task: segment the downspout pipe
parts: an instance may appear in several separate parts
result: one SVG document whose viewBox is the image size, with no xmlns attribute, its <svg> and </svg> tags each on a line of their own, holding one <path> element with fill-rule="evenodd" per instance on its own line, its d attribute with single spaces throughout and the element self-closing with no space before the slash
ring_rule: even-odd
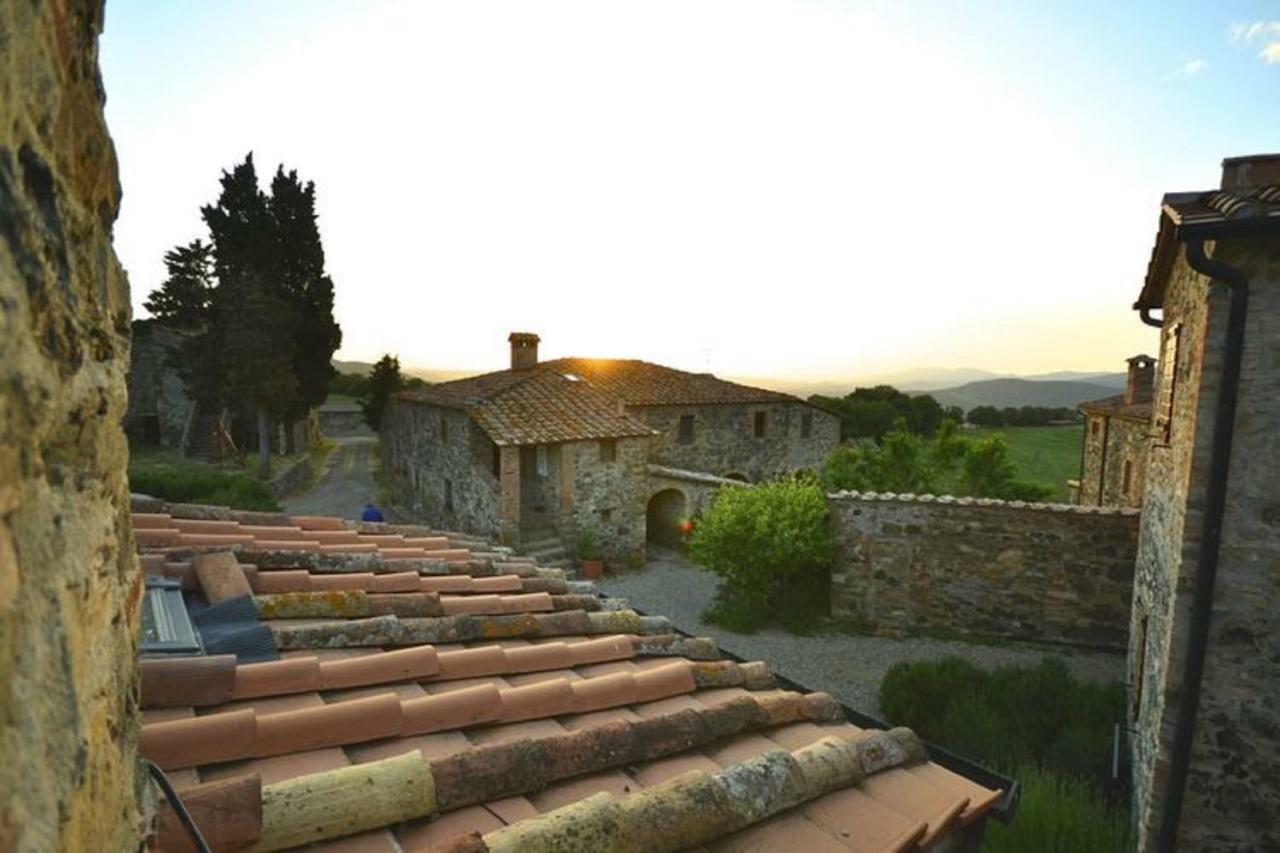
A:
<svg viewBox="0 0 1280 853">
<path fill-rule="evenodd" d="M 1192 598 L 1189 631 L 1167 785 L 1163 797 L 1156 849 L 1164 853 L 1175 851 L 1185 795 L 1208 644 L 1226 501 L 1230 460 L 1244 346 L 1249 289 L 1248 281 L 1240 270 L 1205 254 L 1203 238 L 1186 242 L 1186 257 L 1191 268 L 1228 288 L 1229 298 L 1223 358 L 1214 422 L 1204 518 Z"/>
<path fill-rule="evenodd" d="M 1139 305 L 1135 305 L 1139 312 L 1140 319 L 1144 324 L 1160 329 L 1163 325 L 1163 318 L 1153 318 L 1151 315 L 1151 308 Z"/>
</svg>

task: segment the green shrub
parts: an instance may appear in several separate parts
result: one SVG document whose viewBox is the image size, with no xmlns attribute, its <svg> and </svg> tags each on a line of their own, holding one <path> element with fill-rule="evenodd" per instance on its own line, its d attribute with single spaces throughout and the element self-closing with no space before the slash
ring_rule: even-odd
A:
<svg viewBox="0 0 1280 853">
<path fill-rule="evenodd" d="M 1081 779 L 1044 770 L 1033 765 L 1024 765 L 1013 769 L 1013 775 L 1021 784 L 1021 800 L 1015 817 L 1009 825 L 988 821 L 982 849 L 986 853 L 1023 853 L 1030 851 L 1049 853 L 1121 853 L 1132 849 L 1127 815 L 1124 810 L 1109 808 L 1096 787 Z"/>
<path fill-rule="evenodd" d="M 146 494 L 168 501 L 220 505 L 238 509 L 276 511 L 281 509 L 267 484 L 240 472 L 223 470 L 210 466 L 189 462 L 171 462 L 167 463 L 132 463 L 129 470 L 130 491 Z"/>
<path fill-rule="evenodd" d="M 1123 718 L 1124 691 L 1120 684 L 1101 685 L 1076 679 L 1060 658 L 1046 658 L 1036 667 L 1002 667 L 988 673 L 956 657 L 934 661 L 896 664 L 883 679 L 879 693 L 882 711 L 891 722 L 911 727 L 923 737 L 980 762 L 1003 767 L 1032 764 L 1102 782 L 1108 776 L 1114 723 Z"/>
<path fill-rule="evenodd" d="M 717 603 L 705 614 L 709 619 L 724 618 L 739 626 L 758 625 L 788 613 L 792 622 L 803 622 L 795 610 L 805 611 L 804 602 L 812 602 L 815 588 L 827 586 L 832 544 L 826 499 L 822 490 L 816 483 L 786 479 L 745 488 L 735 487 L 720 490 L 694 530 L 689 547 L 693 561 L 722 578 Z"/>
</svg>

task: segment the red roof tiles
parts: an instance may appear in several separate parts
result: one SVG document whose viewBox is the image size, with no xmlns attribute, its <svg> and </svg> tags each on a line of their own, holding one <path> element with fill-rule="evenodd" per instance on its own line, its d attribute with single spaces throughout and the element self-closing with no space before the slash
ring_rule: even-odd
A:
<svg viewBox="0 0 1280 853">
<path fill-rule="evenodd" d="M 798 801 L 786 786 L 761 790 L 771 809 L 747 817 L 726 805 L 706 842 L 714 849 L 909 849 L 978 821 L 1000 794 L 929 763 L 884 763 L 879 757 L 850 777 L 865 734 L 840 720 L 842 712 L 827 696 L 774 690 L 767 665 L 718 660 L 713 642 L 667 634 L 666 621 L 625 611 L 573 610 L 534 613 L 277 621 L 270 624 L 283 646 L 301 648 L 272 663 L 236 665 L 231 657 L 143 661 L 143 753 L 167 768 L 217 838 L 260 832 L 255 842 L 267 849 L 329 837 L 352 849 L 466 845 L 500 850 L 504 839 L 548 839 L 546 811 L 565 806 L 584 820 L 656 807 L 689 832 L 686 791 L 713 791 L 719 780 L 755 778 L 756 769 L 802 766 L 821 768 L 829 788 L 806 787 Z M 582 604 L 574 595 L 523 592 L 516 584 L 547 580 L 526 563 L 511 564 L 527 575 L 439 575 L 391 569 L 378 554 L 324 557 L 313 550 L 304 570 L 286 551 L 237 553 L 256 565 L 236 567 L 257 597 L 346 595 L 350 601 L 466 602 L 468 611 L 520 600 Z M 144 554 L 148 571 L 182 571 L 193 585 L 199 573 L 183 562 L 196 554 L 172 550 Z M 318 804 L 343 801 L 349 789 L 376 806 L 351 815 Z M 181 849 L 183 840 L 166 817 L 160 849 Z M 223 571 L 209 583 L 236 582 L 226 558 L 216 560 Z M 261 819 L 244 802 L 260 785 Z M 387 797 L 400 784 L 414 785 L 415 797 Z M 492 572 L 493 561 L 471 560 L 457 565 Z M 325 521 L 292 519 L 301 532 Z M 649 822 L 630 842 L 665 823 Z M 893 738 L 876 734 L 871 742 L 889 747 Z M 222 781 L 227 794 L 205 786 Z M 855 746 L 829 743 L 832 734 Z"/>
</svg>

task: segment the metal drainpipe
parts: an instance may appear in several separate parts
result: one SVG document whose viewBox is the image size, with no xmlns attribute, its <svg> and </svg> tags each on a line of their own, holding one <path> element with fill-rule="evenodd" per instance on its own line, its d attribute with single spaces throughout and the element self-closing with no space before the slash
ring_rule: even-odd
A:
<svg viewBox="0 0 1280 853">
<path fill-rule="evenodd" d="M 1229 298 L 1224 355 L 1215 415 L 1204 519 L 1191 610 L 1189 634 L 1167 786 L 1163 798 L 1156 850 L 1175 852 L 1188 774 L 1207 649 L 1226 500 L 1230 459 L 1243 351 L 1248 300 L 1248 281 L 1240 270 L 1205 255 L 1203 238 L 1186 242 L 1186 258 L 1192 269 L 1229 288 Z"/>
<path fill-rule="evenodd" d="M 1150 313 L 1152 309 L 1148 307 L 1138 307 L 1139 315 L 1142 322 L 1147 325 L 1158 328 L 1163 327 L 1163 318 L 1157 319 L 1151 317 Z"/>
</svg>

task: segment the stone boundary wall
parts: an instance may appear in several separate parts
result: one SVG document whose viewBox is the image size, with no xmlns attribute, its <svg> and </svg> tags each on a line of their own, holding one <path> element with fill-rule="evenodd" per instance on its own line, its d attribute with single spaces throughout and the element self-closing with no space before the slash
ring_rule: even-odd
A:
<svg viewBox="0 0 1280 853">
<path fill-rule="evenodd" d="M 831 614 L 856 621 L 879 634 L 896 635 L 929 630 L 1121 648 L 1127 643 L 1140 511 L 1134 509 L 1009 502 L 985 499 L 845 492 L 828 496 L 837 547 L 832 566 Z"/>
</svg>

